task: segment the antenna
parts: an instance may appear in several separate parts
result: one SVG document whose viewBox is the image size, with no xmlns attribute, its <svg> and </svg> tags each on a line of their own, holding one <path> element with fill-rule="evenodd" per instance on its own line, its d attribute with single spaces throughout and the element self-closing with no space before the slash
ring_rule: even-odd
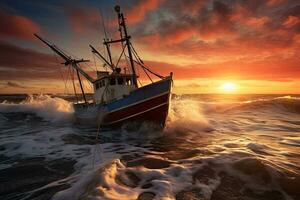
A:
<svg viewBox="0 0 300 200">
<path fill-rule="evenodd" d="M 105 36 L 104 38 L 104 44 L 105 44 L 107 51 L 110 63 L 111 66 L 113 64 L 111 55 L 110 46 L 108 43 L 105 43 L 106 42 L 108 41 L 107 33 L 105 25 L 104 20 L 101 9 L 99 9 L 100 15 L 100 16 L 102 23 L 104 35 Z"/>
<path fill-rule="evenodd" d="M 106 40 L 109 39 L 107 37 L 107 33 L 104 21 L 104 18 L 100 7 L 99 11 L 100 15 L 103 28 L 104 35 Z"/>
</svg>

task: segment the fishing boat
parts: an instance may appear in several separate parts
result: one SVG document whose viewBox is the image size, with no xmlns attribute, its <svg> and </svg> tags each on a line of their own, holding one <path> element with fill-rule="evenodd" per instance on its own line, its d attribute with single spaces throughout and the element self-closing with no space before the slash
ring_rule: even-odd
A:
<svg viewBox="0 0 300 200">
<path fill-rule="evenodd" d="M 120 35 L 120 39 L 113 40 L 107 39 L 106 32 L 103 44 L 105 45 L 108 57 L 103 56 L 97 49 L 90 45 L 92 53 L 101 59 L 104 64 L 108 66 L 109 70 L 97 71 L 96 78 L 91 76 L 80 67 L 80 63 L 89 62 L 88 60 L 74 58 L 52 43 L 35 34 L 35 36 L 49 47 L 64 60 L 64 65 L 71 66 L 74 71 L 77 75 L 83 99 L 83 102 L 77 102 L 73 104 L 76 120 L 82 124 L 97 124 L 103 127 L 119 127 L 124 124 L 137 123 L 150 123 L 160 128 L 164 128 L 168 114 L 172 84 L 172 72 L 167 76 L 163 76 L 150 70 L 139 57 L 131 42 L 131 38 L 128 34 L 124 16 L 118 5 L 114 7 L 118 17 L 118 23 Z M 81 75 L 93 85 L 93 99 L 88 101 L 82 84 Z M 141 67 L 152 83 L 142 86 L 139 81 L 139 77 L 136 72 L 136 67 Z M 111 45 L 117 43 L 121 44 L 122 50 L 117 62 L 113 62 L 111 51 Z M 120 68 L 120 60 L 122 56 L 129 60 L 129 68 Z M 154 82 L 150 75 L 158 77 Z M 75 95 L 76 91 L 73 81 Z"/>
</svg>

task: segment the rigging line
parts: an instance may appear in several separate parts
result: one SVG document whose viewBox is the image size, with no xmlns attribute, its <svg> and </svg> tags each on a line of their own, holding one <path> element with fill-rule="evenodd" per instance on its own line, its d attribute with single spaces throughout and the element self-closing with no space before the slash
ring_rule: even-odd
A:
<svg viewBox="0 0 300 200">
<path fill-rule="evenodd" d="M 143 64 L 136 61 L 134 61 L 144 69 L 156 76 L 162 79 L 166 78 L 165 77 L 158 74 L 152 71 Z"/>
<path fill-rule="evenodd" d="M 148 73 L 144 68 L 142 68 L 145 73 L 152 83 L 153 83 L 153 81 L 149 74 Z"/>
<path fill-rule="evenodd" d="M 96 142 L 93 154 L 92 166 L 94 170 L 95 160 L 95 154 L 97 150 L 97 148 L 100 156 L 100 158 L 103 162 L 103 150 L 101 146 L 100 137 L 100 133 L 101 121 L 103 121 L 99 119 L 99 115 L 97 118 L 97 130 L 96 137 L 95 139 L 97 143 Z"/>
<path fill-rule="evenodd" d="M 68 58 L 73 59 L 71 58 L 76 59 L 80 59 L 78 57 L 66 50 L 62 48 L 55 45 L 55 44 L 49 43 L 51 44 L 56 48 L 58 49 L 65 54 Z M 69 55 L 71 56 L 68 56 Z"/>
<path fill-rule="evenodd" d="M 90 87 L 91 91 L 93 91 L 92 83 L 90 82 L 88 82 L 88 83 Z"/>
<path fill-rule="evenodd" d="M 124 55 L 127 66 L 129 73 L 131 68 L 130 67 L 130 66 L 129 62 L 127 58 L 129 56 L 126 55 L 126 51 L 124 51 Z M 125 45 L 124 45 L 125 47 L 127 46 Z M 131 73 L 133 73 L 132 71 Z M 122 42 L 122 44 L 123 44 L 123 43 Z"/>
<path fill-rule="evenodd" d="M 134 48 L 131 42 L 130 41 L 130 46 L 132 49 L 134 53 L 137 57 L 137 60 L 139 60 L 139 62 L 143 63 L 143 62 Z"/>
<path fill-rule="evenodd" d="M 91 87 L 90 88 L 92 92 L 93 90 L 92 86 L 90 82 L 85 80 L 86 83 L 87 81 L 88 85 L 89 86 L 86 85 L 84 85 L 85 88 L 88 92 L 89 88 L 87 87 Z"/>
<path fill-rule="evenodd" d="M 82 83 L 83 87 L 87 92 L 89 88 L 88 87 L 86 84 L 86 80 L 84 79 L 82 79 Z"/>
<path fill-rule="evenodd" d="M 97 59 L 98 57 L 101 61 L 103 59 L 98 55 L 96 53 Z M 106 69 L 106 71 L 109 69 L 107 68 L 105 62 L 104 65 Z"/>
<path fill-rule="evenodd" d="M 130 70 L 130 66 L 129 62 L 127 58 L 128 56 L 127 57 L 126 52 L 124 52 L 124 55 L 125 59 L 128 69 L 129 70 Z M 131 73 L 133 73 L 132 71 Z"/>
<path fill-rule="evenodd" d="M 139 79 L 138 80 L 138 81 L 142 88 L 142 86 L 143 86 Z"/>
<path fill-rule="evenodd" d="M 104 44 L 102 46 L 103 48 L 104 56 L 103 56 L 106 60 L 107 58 L 108 54 L 107 56 L 108 53 L 106 52 L 106 48 Z M 104 70 L 107 71 L 107 69 L 106 65 L 104 62 L 105 65 L 102 67 L 106 69 Z M 100 59 L 100 57 L 97 55 L 99 59 Z M 102 60 L 103 59 L 101 59 L 101 60 Z"/>
<path fill-rule="evenodd" d="M 68 66 L 68 69 L 66 81 L 66 89 L 68 94 L 69 92 L 68 88 L 67 85 L 68 87 L 69 78 L 69 76 L 71 80 L 71 66 Z"/>
<path fill-rule="evenodd" d="M 53 54 L 54 56 L 59 69 L 60 74 L 65 87 L 64 88 L 64 93 L 66 93 L 66 84 L 65 79 L 62 72 L 62 68 L 58 60 L 58 59 L 57 55 L 53 52 Z"/>
<path fill-rule="evenodd" d="M 88 65 L 85 65 L 83 66 L 78 63 L 77 65 L 81 68 L 84 69 L 86 67 L 93 71 L 94 72 L 96 72 L 95 69 L 94 69 Z"/>
<path fill-rule="evenodd" d="M 94 64 L 96 71 L 97 72 L 98 71 L 95 58 L 95 56 L 92 52 Z"/>
<path fill-rule="evenodd" d="M 154 72 L 149 69 L 143 64 L 135 60 L 133 60 L 133 61 L 144 69 L 156 76 L 162 79 L 165 78 L 165 77 L 158 74 Z"/>
<path fill-rule="evenodd" d="M 126 46 L 124 45 L 122 49 L 122 51 L 117 61 L 116 66 L 117 67 L 121 58 L 124 53 L 124 51 Z"/>
<path fill-rule="evenodd" d="M 74 93 L 76 97 L 77 103 L 79 102 L 78 99 L 78 98 L 75 85 L 74 80 L 74 70 L 72 67 L 72 81 L 73 85 Z"/>
<path fill-rule="evenodd" d="M 100 6 L 99 10 L 102 23 L 104 35 L 105 37 L 106 40 L 107 38 L 107 33 L 104 21 L 104 19 L 101 8 Z"/>
<path fill-rule="evenodd" d="M 152 79 L 146 70 L 142 67 L 142 68 L 144 72 L 150 80 L 153 84 L 153 80 Z M 139 64 L 136 60 L 132 60 L 136 63 Z"/>
<path fill-rule="evenodd" d="M 146 67 L 144 63 L 140 58 L 133 46 L 131 42 L 130 45 L 134 53 L 137 57 L 140 63 L 136 63 L 139 65 L 144 68 L 149 72 L 158 77 L 162 79 L 166 77 L 160 75 L 159 74 L 154 72 L 147 67 Z"/>
<path fill-rule="evenodd" d="M 66 88 L 66 92 L 69 93 L 68 87 L 68 83 L 70 74 L 70 66 L 68 66 L 68 71 L 66 77 L 66 82 L 65 86 Z"/>
<path fill-rule="evenodd" d="M 142 68 L 144 72 L 150 80 L 153 84 L 153 80 L 152 79 L 145 69 L 142 67 Z M 140 59 L 136 57 L 138 56 L 136 52 L 132 54 L 134 55 L 134 56 L 137 60 Z M 132 61 L 137 62 L 135 63 L 140 64 L 135 60 Z M 138 74 L 139 72 L 139 68 L 137 68 L 138 70 Z"/>
</svg>

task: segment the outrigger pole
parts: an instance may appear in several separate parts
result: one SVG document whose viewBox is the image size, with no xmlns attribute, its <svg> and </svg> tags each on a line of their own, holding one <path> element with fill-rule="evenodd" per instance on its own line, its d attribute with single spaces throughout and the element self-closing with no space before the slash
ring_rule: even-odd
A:
<svg viewBox="0 0 300 200">
<path fill-rule="evenodd" d="M 104 56 L 102 56 L 100 52 L 99 52 L 91 45 L 89 45 L 92 50 L 92 53 L 94 53 L 98 55 L 113 71 L 115 70 L 113 64 L 110 64 L 109 61 L 106 60 Z"/>
<path fill-rule="evenodd" d="M 83 88 L 82 83 L 80 78 L 79 73 L 81 74 L 88 80 L 92 83 L 94 82 L 94 79 L 91 77 L 78 66 L 77 64 L 81 62 L 89 62 L 89 60 L 79 59 L 81 60 L 72 59 L 72 57 L 67 55 L 61 50 L 53 44 L 51 44 L 39 36 L 40 35 L 34 34 L 34 36 L 35 36 L 49 47 L 56 53 L 65 60 L 65 63 L 61 63 L 65 65 L 70 65 L 76 70 L 78 79 L 80 84 L 81 89 L 85 103 L 87 103 L 86 97 Z"/>
</svg>

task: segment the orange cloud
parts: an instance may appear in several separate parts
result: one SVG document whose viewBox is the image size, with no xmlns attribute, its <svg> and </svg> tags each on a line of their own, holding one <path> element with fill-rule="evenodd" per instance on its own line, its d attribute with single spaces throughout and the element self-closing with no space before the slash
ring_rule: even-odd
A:
<svg viewBox="0 0 300 200">
<path fill-rule="evenodd" d="M 15 38 L 27 40 L 34 40 L 33 33 L 38 32 L 40 31 L 40 27 L 34 22 L 28 18 L 24 17 L 25 16 L 13 15 L 9 14 L 2 11 L 0 11 L 0 35 L 3 37 L 11 38 Z"/>
<path fill-rule="evenodd" d="M 0 78 L 2 80 L 6 80 L 9 76 L 10 80 L 30 79 L 35 78 L 33 79 L 40 78 L 55 78 L 55 79 L 60 77 L 57 71 L 60 66 L 56 63 L 60 61 L 55 58 L 55 56 L 38 52 L 34 50 L 23 48 L 6 42 L 0 41 L 0 65 L 1 69 Z"/>
<path fill-rule="evenodd" d="M 270 18 L 266 16 L 262 17 L 252 17 L 246 21 L 246 23 L 247 25 L 255 28 L 259 28 L 263 27 L 266 23 L 270 21 Z"/>
<path fill-rule="evenodd" d="M 127 20 L 127 23 L 131 25 L 138 23 L 143 20 L 148 12 L 155 10 L 162 1 L 163 0 L 143 0 L 145 1 L 140 1 L 138 5 L 136 5 L 131 9 L 125 12 Z"/>
<path fill-rule="evenodd" d="M 101 21 L 100 15 L 98 10 L 92 8 L 88 8 L 84 9 L 75 7 L 66 7 L 65 9 L 69 19 L 69 21 L 73 30 L 74 31 L 78 34 L 81 34 L 86 33 L 91 30 L 94 29 L 100 29 L 100 19 Z"/>
<path fill-rule="evenodd" d="M 285 28 L 290 28 L 298 24 L 300 21 L 299 17 L 295 16 L 288 16 L 288 18 L 283 22 L 283 26 L 287 27 Z"/>
<path fill-rule="evenodd" d="M 287 0 L 267 0 L 267 6 L 271 6 L 269 7 L 274 6 L 275 6 L 285 2 Z"/>
</svg>

